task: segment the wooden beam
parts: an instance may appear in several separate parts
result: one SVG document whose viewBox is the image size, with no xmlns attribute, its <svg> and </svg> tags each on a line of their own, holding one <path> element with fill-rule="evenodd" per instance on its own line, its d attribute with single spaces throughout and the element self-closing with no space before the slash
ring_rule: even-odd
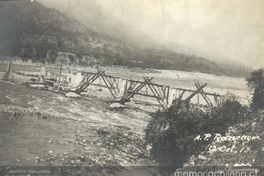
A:
<svg viewBox="0 0 264 176">
<path fill-rule="evenodd" d="M 172 89 L 174 89 L 182 91 L 192 92 L 196 92 L 196 90 L 188 89 L 180 88 L 176 88 L 172 87 Z M 213 93 L 209 93 L 205 92 L 206 95 L 214 96 L 223 97 L 225 96 Z"/>
<path fill-rule="evenodd" d="M 109 86 L 107 82 L 103 76 L 101 76 L 104 82 L 107 87 L 112 87 L 111 83 L 110 86 Z M 114 89 L 109 89 L 110 92 L 113 97 L 116 98 L 116 96 L 114 92 L 112 90 Z M 107 79 L 107 78 L 106 77 L 106 79 Z"/>
<path fill-rule="evenodd" d="M 77 87 L 76 91 L 77 93 L 81 93 L 83 91 L 92 83 L 104 73 L 104 71 L 98 71 L 98 73 L 96 74 L 92 74 L 92 76 L 87 74 L 86 76 L 85 74 L 85 76 L 81 82 Z"/>
<path fill-rule="evenodd" d="M 200 92 L 200 90 L 204 88 L 206 85 L 207 87 L 207 83 L 201 86 L 194 92 L 183 101 L 186 102 L 187 102 L 191 100 L 196 94 Z"/>
<path fill-rule="evenodd" d="M 90 85 L 95 86 L 106 88 L 111 89 L 117 89 L 114 87 L 109 87 L 105 85 L 98 84 L 94 83 L 90 83 Z"/>
<path fill-rule="evenodd" d="M 162 107 L 164 110 L 165 108 L 165 106 L 163 100 L 164 102 L 164 95 L 161 95 L 156 89 L 150 81 L 148 84 L 147 84 L 150 89 L 159 103 Z M 145 78 L 144 76 L 144 80 L 149 81 L 147 80 L 151 80 L 147 77 Z M 159 89 L 160 89 L 160 87 L 156 87 Z M 150 78 L 153 79 L 153 78 L 154 77 Z"/>
<path fill-rule="evenodd" d="M 202 88 L 199 92 L 202 96 L 206 102 L 209 106 L 213 106 L 213 104 L 212 103 L 203 90 Z M 195 85 L 197 88 L 198 89 L 201 87 L 199 83 L 195 83 Z"/>
<path fill-rule="evenodd" d="M 160 97 L 153 95 L 146 94 L 138 92 L 135 92 L 135 93 L 132 91 L 128 91 L 125 93 L 132 93 L 143 96 L 148 97 L 154 98 L 161 99 Z"/>
<path fill-rule="evenodd" d="M 180 99 L 181 100 L 183 96 L 183 95 L 186 91 L 187 90 L 183 90 L 181 94 L 179 95 L 178 99 Z"/>
<path fill-rule="evenodd" d="M 150 82 L 153 78 L 149 79 L 144 81 L 146 82 L 144 82 L 140 84 L 133 90 L 132 90 L 128 88 L 127 90 L 131 90 L 133 92 L 131 93 L 126 94 L 128 93 L 125 93 L 123 97 L 121 98 L 120 103 L 123 104 L 128 101 L 129 101 L 129 99 L 133 97 L 135 94 L 135 92 L 139 92 L 146 84 Z"/>
<path fill-rule="evenodd" d="M 128 80 L 131 82 L 140 83 L 144 83 L 144 81 L 134 80 Z M 163 85 L 157 84 L 155 83 L 150 83 L 154 86 L 161 87 L 165 86 Z"/>
<path fill-rule="evenodd" d="M 111 79 L 116 79 L 114 78 L 110 78 L 104 75 L 103 77 L 102 75 L 102 78 L 105 77 L 107 82 L 108 82 L 111 87 L 115 87 L 113 83 L 111 83 Z M 115 91 L 113 92 L 116 96 L 117 94 L 117 93 L 115 89 L 113 89 L 109 91 Z M 114 98 L 116 97 L 115 95 Z"/>
<path fill-rule="evenodd" d="M 169 100 L 170 87 L 169 86 L 165 86 L 167 87 L 167 94 L 166 99 L 167 103 L 166 103 L 168 106 Z"/>
</svg>

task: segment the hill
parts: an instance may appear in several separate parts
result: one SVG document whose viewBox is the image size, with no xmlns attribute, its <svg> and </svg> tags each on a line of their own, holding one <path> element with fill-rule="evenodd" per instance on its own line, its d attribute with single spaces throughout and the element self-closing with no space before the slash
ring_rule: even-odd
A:
<svg viewBox="0 0 264 176">
<path fill-rule="evenodd" d="M 44 60 L 48 59 L 49 62 L 55 62 L 58 52 L 62 51 L 76 54 L 79 59 L 85 56 L 91 57 L 100 60 L 101 64 L 108 65 L 112 65 L 129 66 L 145 68 L 168 69 L 188 71 L 197 71 L 207 73 L 235 76 L 247 76 L 247 72 L 238 72 L 230 68 L 226 69 L 213 62 L 201 57 L 191 55 L 181 54 L 164 49 L 154 48 L 150 46 L 133 44 L 128 41 L 122 41 L 121 37 L 112 37 L 114 36 L 103 32 L 96 32 L 94 26 L 84 25 L 53 8 L 53 9 L 44 6 L 38 2 L 25 1 L 7 2 L 2 1 L 0 4 L 0 56 L 17 56 L 35 61 Z"/>
</svg>

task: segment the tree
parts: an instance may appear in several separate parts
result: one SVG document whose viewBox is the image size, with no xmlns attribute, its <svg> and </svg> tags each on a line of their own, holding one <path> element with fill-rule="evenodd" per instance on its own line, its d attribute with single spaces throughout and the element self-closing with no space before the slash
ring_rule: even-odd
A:
<svg viewBox="0 0 264 176">
<path fill-rule="evenodd" d="M 188 104 L 181 102 L 176 105 L 172 105 L 169 109 L 163 112 L 159 112 L 152 114 L 152 118 L 147 126 L 145 138 L 147 144 L 152 147 L 150 153 L 152 158 L 162 166 L 160 171 L 165 175 L 169 175 L 174 172 L 176 168 L 181 168 L 186 161 L 193 155 L 197 155 L 201 152 L 205 150 L 208 145 L 212 142 L 212 138 L 209 140 L 193 140 L 199 135 L 203 137 L 204 134 L 209 134 L 220 133 L 224 135 L 228 129 L 228 127 L 242 122 L 248 118 L 249 114 L 248 108 L 242 105 L 233 97 L 229 97 L 221 101 L 218 106 L 210 108 L 207 112 L 197 107 L 193 107 Z"/>
<path fill-rule="evenodd" d="M 249 78 L 246 78 L 247 84 L 250 89 L 254 91 L 251 104 L 251 109 L 254 111 L 258 111 L 256 110 L 263 109 L 264 107 L 264 69 L 262 68 L 257 70 L 256 70 L 252 72 Z"/>
</svg>

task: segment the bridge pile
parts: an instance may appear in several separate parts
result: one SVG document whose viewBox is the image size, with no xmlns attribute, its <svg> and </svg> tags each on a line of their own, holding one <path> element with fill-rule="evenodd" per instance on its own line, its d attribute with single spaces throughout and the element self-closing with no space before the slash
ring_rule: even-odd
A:
<svg viewBox="0 0 264 176">
<path fill-rule="evenodd" d="M 9 64 L 8 62 L 7 70 L 4 75 L 2 79 L 3 80 L 9 80 L 13 78 L 9 77 L 12 75 L 13 67 L 13 60 L 11 59 L 9 59 Z"/>
</svg>

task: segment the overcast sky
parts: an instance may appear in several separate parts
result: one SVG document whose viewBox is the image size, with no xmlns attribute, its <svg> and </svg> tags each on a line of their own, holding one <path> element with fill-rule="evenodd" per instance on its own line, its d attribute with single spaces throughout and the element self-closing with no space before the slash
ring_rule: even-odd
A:
<svg viewBox="0 0 264 176">
<path fill-rule="evenodd" d="M 221 58 L 239 61 L 249 66 L 257 67 L 264 66 L 264 0 L 95 0 L 37 0 L 48 6 L 57 8 L 63 11 L 67 9 L 76 9 L 72 12 L 75 17 L 82 13 L 82 19 L 85 13 L 89 15 L 89 10 L 95 3 L 101 7 L 105 11 L 121 21 L 126 25 L 131 27 L 131 31 L 135 33 L 145 33 L 161 43 L 170 47 L 172 43 L 186 47 L 186 50 L 192 51 L 196 54 L 206 57 L 217 59 Z"/>
</svg>

